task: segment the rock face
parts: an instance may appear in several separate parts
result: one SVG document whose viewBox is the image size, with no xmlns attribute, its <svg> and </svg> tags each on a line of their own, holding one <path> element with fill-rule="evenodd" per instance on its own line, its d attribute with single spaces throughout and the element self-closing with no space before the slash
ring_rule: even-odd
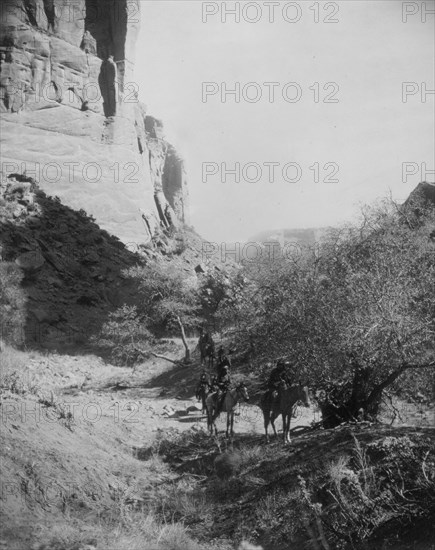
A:
<svg viewBox="0 0 435 550">
<path fill-rule="evenodd" d="M 146 243 L 162 229 L 188 221 L 187 186 L 183 163 L 174 150 L 164 139 L 161 123 L 147 114 L 144 106 L 137 101 L 138 87 L 134 80 L 134 52 L 140 17 L 140 0 L 11 0 L 2 6 L 0 52 L 1 71 L 0 92 L 2 167 L 2 184 L 12 172 L 34 177 L 46 194 L 59 197 L 63 203 L 77 210 L 83 209 L 95 218 L 101 227 L 126 242 Z"/>
<path fill-rule="evenodd" d="M 418 205 L 424 207 L 435 207 L 435 182 L 420 182 L 414 190 L 410 194 L 404 204 L 407 205 Z"/>
</svg>

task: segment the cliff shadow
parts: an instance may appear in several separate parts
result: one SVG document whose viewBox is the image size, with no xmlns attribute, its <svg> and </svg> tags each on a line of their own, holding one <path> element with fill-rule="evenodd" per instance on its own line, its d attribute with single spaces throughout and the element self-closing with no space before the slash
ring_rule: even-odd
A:
<svg viewBox="0 0 435 550">
<path fill-rule="evenodd" d="M 2 338 L 11 341 L 11 333 L 15 334 L 15 342 L 31 349 L 45 349 L 76 353 L 89 352 L 91 347 L 91 338 L 99 332 L 109 313 L 124 304 L 134 305 L 137 294 L 137 285 L 135 281 L 124 276 L 123 270 L 143 261 L 138 254 L 127 249 L 123 243 L 98 226 L 93 218 L 82 210 L 76 211 L 60 202 L 57 197 L 48 196 L 35 185 L 31 178 L 17 174 L 9 176 L 6 188 L 1 188 L 0 239 L 2 263 L 2 283 L 0 305 L 2 316 Z"/>
</svg>

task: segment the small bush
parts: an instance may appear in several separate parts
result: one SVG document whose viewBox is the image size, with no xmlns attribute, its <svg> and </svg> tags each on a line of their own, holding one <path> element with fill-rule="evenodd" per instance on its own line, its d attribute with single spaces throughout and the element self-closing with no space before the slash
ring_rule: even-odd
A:
<svg viewBox="0 0 435 550">
<path fill-rule="evenodd" d="M 23 278 L 23 272 L 17 265 L 11 262 L 0 262 L 0 318 L 7 321 L 2 321 L 1 332 L 0 337 L 7 343 L 12 345 L 19 346 L 24 343 L 24 332 L 23 327 L 25 326 L 26 316 L 25 310 L 26 300 L 25 293 L 21 286 Z"/>
<path fill-rule="evenodd" d="M 150 350 L 150 346 L 153 341 L 153 337 L 146 327 L 145 320 L 139 316 L 136 307 L 124 305 L 109 315 L 109 320 L 103 326 L 98 336 L 92 340 L 103 352 L 108 352 L 115 364 L 123 366 L 131 366 L 147 357 Z"/>
<path fill-rule="evenodd" d="M 16 394 L 23 395 L 27 393 L 37 394 L 39 386 L 26 368 L 29 358 L 28 354 L 15 349 L 7 344 L 3 344 L 0 353 L 0 393 L 8 391 Z"/>
</svg>

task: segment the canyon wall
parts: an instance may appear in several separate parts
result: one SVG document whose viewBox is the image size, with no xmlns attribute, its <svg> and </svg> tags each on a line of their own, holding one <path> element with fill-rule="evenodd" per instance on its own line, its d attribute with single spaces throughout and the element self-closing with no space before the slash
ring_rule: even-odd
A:
<svg viewBox="0 0 435 550">
<path fill-rule="evenodd" d="M 162 229 L 188 222 L 188 192 L 183 162 L 172 146 L 165 141 L 161 122 L 147 114 L 145 106 L 138 102 L 138 85 L 134 79 L 135 48 L 140 20 L 140 0 L 8 0 L 1 5 L 0 80 L 1 142 L 2 161 L 1 182 L 6 185 L 11 174 L 24 174 L 33 178 L 47 194 L 59 197 L 64 204 L 76 210 L 82 209 L 93 216 L 101 227 L 125 242 L 146 243 Z"/>
</svg>

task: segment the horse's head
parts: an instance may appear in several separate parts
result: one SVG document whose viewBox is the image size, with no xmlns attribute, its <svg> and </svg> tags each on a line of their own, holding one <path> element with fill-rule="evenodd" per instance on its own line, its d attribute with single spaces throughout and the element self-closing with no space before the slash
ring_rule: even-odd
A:
<svg viewBox="0 0 435 550">
<path fill-rule="evenodd" d="M 236 388 L 237 394 L 246 401 L 249 401 L 249 397 L 246 385 L 244 383 L 240 383 Z"/>
</svg>

